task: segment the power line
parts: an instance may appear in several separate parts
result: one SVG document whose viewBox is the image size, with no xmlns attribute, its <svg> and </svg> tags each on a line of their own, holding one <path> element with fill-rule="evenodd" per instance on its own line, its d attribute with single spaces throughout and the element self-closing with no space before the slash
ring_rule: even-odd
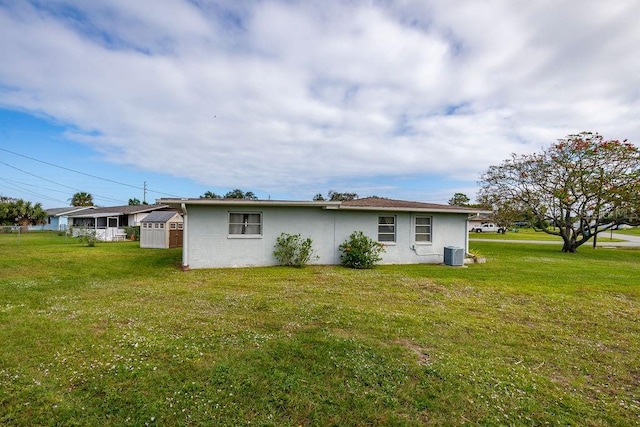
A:
<svg viewBox="0 0 640 427">
<path fill-rule="evenodd" d="M 93 178 L 102 180 L 107 181 L 121 185 L 137 189 L 142 189 L 130 184 L 120 182 L 106 178 L 98 177 L 98 176 L 82 172 L 54 164 L 21 154 L 2 148 L 0 150 L 34 161 L 35 161 L 51 166 L 90 177 Z"/>
<path fill-rule="evenodd" d="M 24 170 L 6 163 L 0 160 L 0 164 L 2 164 L 9 167 L 24 173 L 54 184 L 73 190 L 77 192 L 82 192 L 82 190 L 62 184 L 40 176 Z M 124 201 L 117 199 L 111 198 L 106 196 L 102 196 L 94 194 L 93 196 L 106 200 L 110 200 L 122 203 Z"/>
<path fill-rule="evenodd" d="M 0 178 L 0 180 L 1 180 L 16 186 L 24 185 L 32 187 L 36 187 L 41 190 L 45 190 L 63 194 L 68 194 L 68 191 L 64 191 L 46 187 L 44 187 L 40 185 L 32 184 L 24 182 L 13 180 L 6 178 Z"/>
<path fill-rule="evenodd" d="M 65 167 L 31 157 L 2 148 L 0 150 L 8 153 L 41 163 L 61 169 L 93 178 L 96 179 L 105 181 L 132 188 L 139 190 L 147 191 L 159 194 L 161 194 L 173 197 L 180 197 L 180 196 L 153 190 L 146 188 L 146 182 L 144 187 L 140 187 L 106 178 L 97 176 Z"/>
<path fill-rule="evenodd" d="M 0 178 L 0 181 L 3 181 L 9 184 L 12 187 L 3 186 L 6 188 L 8 188 L 16 190 L 16 189 L 27 193 L 33 195 L 46 199 L 48 199 L 56 202 L 65 203 L 65 202 L 59 200 L 45 195 L 34 192 L 28 189 L 14 183 L 13 183 L 6 179 Z"/>
</svg>

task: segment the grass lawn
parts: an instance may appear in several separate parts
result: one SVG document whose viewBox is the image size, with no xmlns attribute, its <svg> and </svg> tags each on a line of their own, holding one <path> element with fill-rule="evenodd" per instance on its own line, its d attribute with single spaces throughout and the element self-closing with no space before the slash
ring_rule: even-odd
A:
<svg viewBox="0 0 640 427">
<path fill-rule="evenodd" d="M 548 234 L 544 232 L 534 230 L 530 228 L 517 228 L 516 231 L 509 231 L 505 234 L 493 233 L 469 233 L 470 240 L 477 239 L 506 240 L 529 240 L 552 241 L 558 241 L 559 245 L 562 245 L 562 238 L 558 236 Z M 613 238 L 611 238 L 608 232 L 599 233 L 597 238 L 598 242 L 618 242 L 622 240 Z M 591 239 L 590 241 L 584 244 L 586 246 L 593 244 Z"/>
<path fill-rule="evenodd" d="M 634 228 L 630 228 L 614 230 L 614 233 L 629 235 L 634 236 L 640 236 L 640 227 L 632 227 Z"/>
<path fill-rule="evenodd" d="M 464 268 L 427 265 L 387 266 L 361 271 L 335 267 L 226 269 L 179 271 L 180 251 L 140 249 L 135 242 L 99 243 L 93 249 L 50 232 L 0 236 L 0 425 L 133 425 L 267 425 L 280 426 L 319 425 L 640 425 L 640 250 L 580 248 L 577 254 L 565 254 L 552 245 L 475 242 L 471 248 L 486 257 L 489 262 Z"/>
</svg>

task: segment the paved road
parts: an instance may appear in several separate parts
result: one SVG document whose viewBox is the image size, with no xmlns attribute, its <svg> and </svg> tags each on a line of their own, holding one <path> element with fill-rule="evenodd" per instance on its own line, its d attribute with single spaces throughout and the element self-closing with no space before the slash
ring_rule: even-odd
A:
<svg viewBox="0 0 640 427">
<path fill-rule="evenodd" d="M 598 236 L 601 237 L 611 237 L 615 239 L 623 240 L 625 241 L 616 242 L 602 241 L 598 239 L 596 243 L 598 247 L 640 247 L 640 236 L 631 236 L 613 233 L 612 235 L 606 231 Z M 469 241 L 490 242 L 524 243 L 544 244 L 562 245 L 562 241 L 534 240 L 518 240 L 486 239 L 470 237 Z M 593 241 L 591 240 L 582 245 L 593 246 Z"/>
</svg>

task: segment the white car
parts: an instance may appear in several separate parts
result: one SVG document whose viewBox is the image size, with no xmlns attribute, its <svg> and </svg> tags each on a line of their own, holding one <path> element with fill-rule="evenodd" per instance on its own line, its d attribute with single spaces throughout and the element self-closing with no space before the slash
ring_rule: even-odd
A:
<svg viewBox="0 0 640 427">
<path fill-rule="evenodd" d="M 484 223 L 479 226 L 474 227 L 469 231 L 478 233 L 485 232 L 490 232 L 505 233 L 506 231 L 505 227 L 500 227 L 492 223 Z"/>
</svg>

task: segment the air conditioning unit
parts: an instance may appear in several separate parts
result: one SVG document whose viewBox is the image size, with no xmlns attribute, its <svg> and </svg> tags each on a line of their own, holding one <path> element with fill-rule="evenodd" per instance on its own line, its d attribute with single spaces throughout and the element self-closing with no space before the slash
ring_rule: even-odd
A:
<svg viewBox="0 0 640 427">
<path fill-rule="evenodd" d="M 459 247 L 450 246 L 446 246 L 444 249 L 444 264 L 450 266 L 463 266 L 464 262 L 464 249 Z"/>
</svg>

